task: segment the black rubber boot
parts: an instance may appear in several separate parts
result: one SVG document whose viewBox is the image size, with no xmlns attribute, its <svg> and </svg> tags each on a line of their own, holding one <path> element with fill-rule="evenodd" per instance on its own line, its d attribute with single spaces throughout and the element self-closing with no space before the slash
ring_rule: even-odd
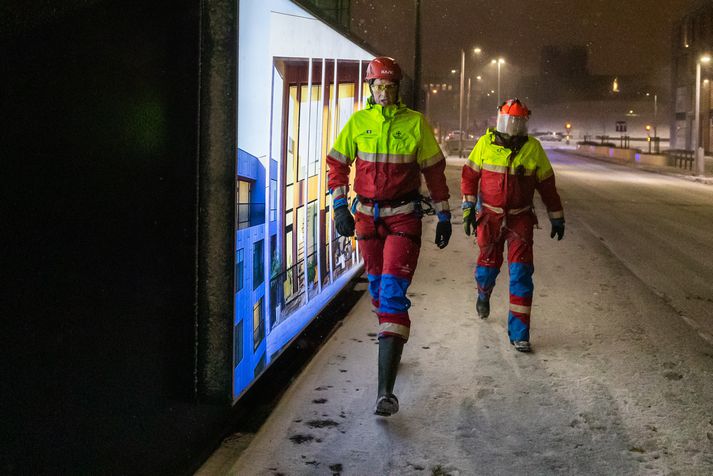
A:
<svg viewBox="0 0 713 476">
<path fill-rule="evenodd" d="M 379 337 L 378 379 L 378 396 L 375 410 L 375 414 L 383 416 L 389 416 L 397 412 L 399 408 L 398 401 L 393 391 L 404 344 L 405 341 L 402 338 L 394 336 Z"/>
<path fill-rule="evenodd" d="M 527 341 L 523 340 L 518 340 L 520 341 L 511 341 L 511 343 L 515 348 L 516 350 L 520 352 L 527 353 L 532 352 L 531 344 Z"/>
<path fill-rule="evenodd" d="M 489 315 L 490 309 L 489 298 L 482 299 L 478 296 L 476 304 L 476 309 L 478 316 L 482 319 L 486 319 Z"/>
</svg>

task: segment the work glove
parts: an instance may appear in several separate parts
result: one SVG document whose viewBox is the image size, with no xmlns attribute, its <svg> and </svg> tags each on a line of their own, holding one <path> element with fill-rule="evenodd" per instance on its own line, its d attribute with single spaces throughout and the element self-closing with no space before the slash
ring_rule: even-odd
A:
<svg viewBox="0 0 713 476">
<path fill-rule="evenodd" d="M 334 220 L 336 229 L 341 236 L 353 236 L 355 229 L 355 223 L 354 219 L 346 205 L 342 205 L 335 208 L 334 211 Z"/>
<path fill-rule="evenodd" d="M 564 218 L 558 218 L 554 219 L 550 219 L 552 227 L 550 236 L 553 238 L 557 236 L 558 241 L 562 239 L 564 235 L 565 229 L 565 222 Z"/>
<path fill-rule="evenodd" d="M 470 237 L 471 231 L 475 237 L 476 235 L 476 204 L 470 201 L 466 201 L 462 203 L 461 207 L 463 211 L 463 223 L 465 234 Z"/>
<path fill-rule="evenodd" d="M 449 212 L 442 211 L 437 213 L 439 221 L 437 224 L 436 229 L 435 244 L 441 249 L 445 248 L 448 244 L 452 233 L 452 226 L 450 220 L 451 216 Z"/>
</svg>

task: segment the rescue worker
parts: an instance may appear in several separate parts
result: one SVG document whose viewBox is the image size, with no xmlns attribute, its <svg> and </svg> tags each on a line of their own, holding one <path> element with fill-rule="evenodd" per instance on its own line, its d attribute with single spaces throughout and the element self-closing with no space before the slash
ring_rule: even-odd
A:
<svg viewBox="0 0 713 476">
<path fill-rule="evenodd" d="M 477 290 L 476 312 L 483 320 L 490 314 L 490 297 L 503 260 L 504 243 L 508 244 L 508 260 L 510 279 L 510 305 L 508 317 L 508 336 L 515 349 L 521 352 L 530 352 L 530 315 L 533 291 L 533 228 L 538 223 L 533 206 L 534 190 L 538 191 L 545 205 L 551 224 L 551 238 L 563 239 L 565 224 L 562 204 L 556 188 L 554 171 L 539 141 L 527 135 L 527 123 L 531 111 L 517 99 L 509 99 L 499 107 L 496 129 L 490 129 L 477 142 L 462 170 L 461 188 L 464 229 L 467 236 L 475 232 L 480 250 L 475 271 Z M 481 199 L 481 207 L 476 211 L 477 198 Z"/>
<path fill-rule="evenodd" d="M 353 114 L 340 133 L 327 157 L 329 168 L 328 186 L 332 194 L 335 227 L 342 236 L 356 236 L 364 260 L 369 282 L 369 289 L 379 322 L 378 393 L 375 409 L 377 415 L 388 416 L 398 411 L 399 404 L 393 390 L 403 347 L 409 337 L 410 323 L 408 311 L 411 304 L 406 294 L 416 268 L 422 233 L 421 216 L 420 173 L 424 176 L 438 218 L 435 242 L 440 249 L 448 244 L 451 234 L 449 193 L 444 172 L 446 162 L 432 131 L 422 114 L 407 108 L 399 99 L 399 83 L 402 77 L 401 69 L 393 58 L 377 57 L 369 63 L 365 74 L 372 94 L 365 108 Z M 349 172 L 351 164 L 355 165 L 354 189 L 356 197 L 352 205 L 353 217 L 348 206 Z"/>
</svg>

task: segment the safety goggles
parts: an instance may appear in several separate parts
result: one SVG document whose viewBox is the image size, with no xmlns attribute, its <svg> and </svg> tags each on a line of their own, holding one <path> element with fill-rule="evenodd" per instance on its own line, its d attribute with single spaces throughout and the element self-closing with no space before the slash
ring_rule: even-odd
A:
<svg viewBox="0 0 713 476">
<path fill-rule="evenodd" d="M 398 84 L 376 84 L 372 85 L 373 90 L 381 92 L 388 91 L 395 91 L 398 86 Z"/>
</svg>

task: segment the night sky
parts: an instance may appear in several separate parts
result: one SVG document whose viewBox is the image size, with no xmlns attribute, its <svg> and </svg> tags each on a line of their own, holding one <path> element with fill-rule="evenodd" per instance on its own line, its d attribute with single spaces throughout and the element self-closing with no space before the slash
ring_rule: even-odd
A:
<svg viewBox="0 0 713 476">
<path fill-rule="evenodd" d="M 459 67 L 461 47 L 480 46 L 483 50 L 483 63 L 498 55 L 503 56 L 509 64 L 521 68 L 523 73 L 535 72 L 539 64 L 541 48 L 546 45 L 587 45 L 589 52 L 589 71 L 594 74 L 622 75 L 654 72 L 670 63 L 671 25 L 700 0 L 568 0 L 533 1 L 529 0 L 504 0 L 490 1 L 468 0 L 422 0 L 423 53 L 422 59 L 424 76 L 435 75 Z M 413 62 L 409 52 L 413 46 L 414 0 L 395 0 L 382 2 L 375 0 L 355 0 L 352 5 L 353 28 L 362 32 L 368 40 L 383 52 L 397 57 L 409 71 L 413 69 Z M 376 26 L 385 18 L 391 19 L 387 26 Z"/>
</svg>

